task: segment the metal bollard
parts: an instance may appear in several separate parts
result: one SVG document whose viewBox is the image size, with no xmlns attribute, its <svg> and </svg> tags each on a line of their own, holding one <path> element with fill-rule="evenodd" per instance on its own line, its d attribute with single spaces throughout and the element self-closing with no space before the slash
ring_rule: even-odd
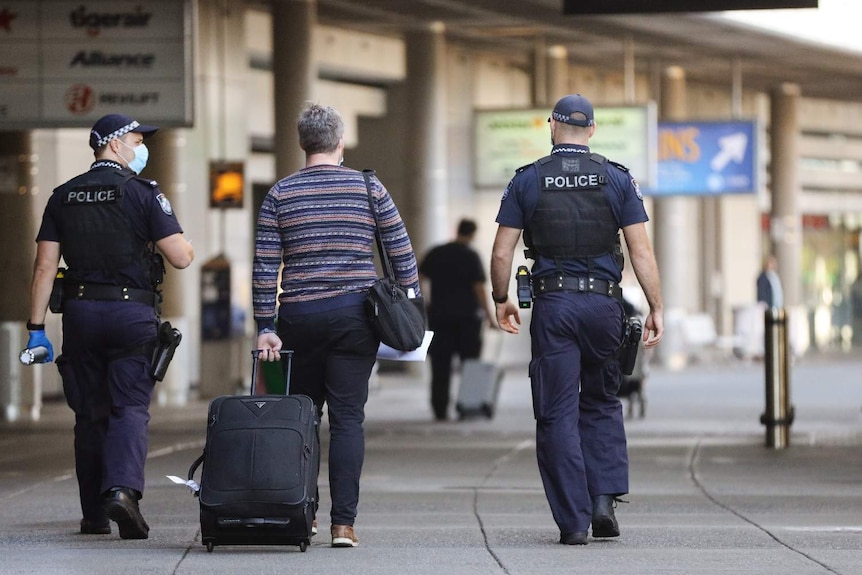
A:
<svg viewBox="0 0 862 575">
<path fill-rule="evenodd" d="M 770 308 L 765 311 L 765 353 L 764 357 L 765 371 L 765 411 L 760 420 L 766 427 L 766 446 L 775 449 L 782 449 L 789 446 L 790 427 L 794 418 L 794 408 L 790 403 L 789 360 L 789 349 L 787 333 L 787 320 L 784 308 Z"/>
</svg>

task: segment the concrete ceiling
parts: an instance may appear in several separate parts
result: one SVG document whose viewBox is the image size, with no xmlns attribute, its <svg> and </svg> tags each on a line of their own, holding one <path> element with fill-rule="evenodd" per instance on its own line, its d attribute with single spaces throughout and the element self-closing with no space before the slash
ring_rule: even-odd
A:
<svg viewBox="0 0 862 575">
<path fill-rule="evenodd" d="M 862 101 L 862 54 L 801 41 L 722 19 L 713 13 L 664 14 L 580 17 L 562 15 L 562 0 L 317 0 L 319 20 L 322 24 L 393 36 L 436 22 L 444 22 L 447 36 L 452 41 L 475 48 L 504 53 L 529 63 L 537 43 L 566 46 L 571 62 L 622 70 L 626 40 L 633 42 L 636 71 L 644 73 L 669 65 L 683 66 L 691 80 L 722 85 L 730 84 L 734 65 L 741 71 L 743 88 L 767 92 L 784 81 L 800 84 L 803 96 L 839 100 Z"/>
</svg>

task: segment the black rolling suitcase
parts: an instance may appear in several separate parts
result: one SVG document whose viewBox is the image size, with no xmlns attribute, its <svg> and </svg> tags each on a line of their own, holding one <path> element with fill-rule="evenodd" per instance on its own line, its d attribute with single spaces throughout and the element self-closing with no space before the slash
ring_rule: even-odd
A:
<svg viewBox="0 0 862 575">
<path fill-rule="evenodd" d="M 202 541 L 210 553 L 216 545 L 298 545 L 303 553 L 310 543 L 313 519 L 317 504 L 317 481 L 319 466 L 319 426 L 315 407 L 310 397 L 303 395 L 254 395 L 259 353 L 255 349 L 253 359 L 251 396 L 221 396 L 214 399 L 209 406 L 206 442 L 203 454 L 190 467 L 188 477 L 191 481 L 199 465 L 203 464 L 199 495 Z M 288 357 L 286 369 L 286 389 L 289 394 L 292 351 L 283 351 Z"/>
</svg>

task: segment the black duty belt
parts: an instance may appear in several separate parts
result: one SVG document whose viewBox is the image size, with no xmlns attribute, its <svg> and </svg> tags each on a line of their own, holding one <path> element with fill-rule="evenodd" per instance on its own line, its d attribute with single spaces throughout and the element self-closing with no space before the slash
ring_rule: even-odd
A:
<svg viewBox="0 0 862 575">
<path fill-rule="evenodd" d="M 146 304 L 150 306 L 157 307 L 160 302 L 160 297 L 158 293 L 151 291 L 142 289 L 98 284 L 86 284 L 78 283 L 76 284 L 67 284 L 64 289 L 64 295 L 65 299 L 111 301 L 128 301 Z"/>
<path fill-rule="evenodd" d="M 533 279 L 533 290 L 536 295 L 557 291 L 586 292 L 597 293 L 607 295 L 621 301 L 622 299 L 622 288 L 616 282 L 589 277 L 564 276 L 558 275 L 556 276 L 546 276 Z"/>
</svg>

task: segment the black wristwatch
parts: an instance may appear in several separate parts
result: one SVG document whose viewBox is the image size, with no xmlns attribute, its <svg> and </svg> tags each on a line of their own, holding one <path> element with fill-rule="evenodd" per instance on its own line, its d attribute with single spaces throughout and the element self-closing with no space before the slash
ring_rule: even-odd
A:
<svg viewBox="0 0 862 575">
<path fill-rule="evenodd" d="M 492 290 L 491 297 L 492 295 L 492 300 L 497 304 L 502 304 L 508 301 L 508 293 L 507 293 L 503 296 L 499 298 L 495 296 L 494 295 Z"/>
<path fill-rule="evenodd" d="M 34 324 L 32 323 L 28 320 L 26 323 L 26 329 L 29 331 L 44 331 L 45 329 L 45 324 Z"/>
</svg>

